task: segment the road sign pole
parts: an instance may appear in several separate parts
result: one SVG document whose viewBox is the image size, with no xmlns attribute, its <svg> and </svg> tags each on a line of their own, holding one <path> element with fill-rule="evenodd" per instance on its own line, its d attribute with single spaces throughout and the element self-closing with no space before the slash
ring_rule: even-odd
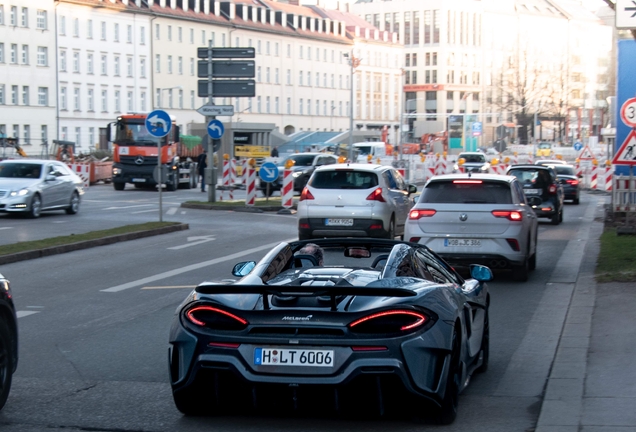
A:
<svg viewBox="0 0 636 432">
<path fill-rule="evenodd" d="M 214 152 L 214 140 L 208 136 L 208 153 L 210 159 L 209 162 L 208 167 L 204 181 L 208 180 L 208 202 L 216 202 L 216 170 Z M 213 41 L 209 39 L 207 62 L 208 60 L 208 104 L 213 106 Z M 206 116 L 206 124 L 215 119 L 215 116 Z"/>
</svg>

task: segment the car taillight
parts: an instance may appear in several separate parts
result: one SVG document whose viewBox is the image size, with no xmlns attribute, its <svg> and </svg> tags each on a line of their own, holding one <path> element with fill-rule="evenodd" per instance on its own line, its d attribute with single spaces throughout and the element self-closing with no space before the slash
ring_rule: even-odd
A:
<svg viewBox="0 0 636 432">
<path fill-rule="evenodd" d="M 507 242 L 514 251 L 520 251 L 520 249 L 519 242 L 515 239 L 506 239 Z"/>
<path fill-rule="evenodd" d="M 548 189 L 548 192 L 551 194 L 556 194 L 557 190 L 557 186 L 553 184 L 551 184 Z"/>
<path fill-rule="evenodd" d="M 453 180 L 453 183 L 456 184 L 481 184 L 483 183 L 482 180 Z"/>
<path fill-rule="evenodd" d="M 421 312 L 412 310 L 388 310 L 375 313 L 356 320 L 348 325 L 349 329 L 353 332 L 368 334 L 381 334 L 402 332 L 411 331 L 420 327 L 430 320 L 428 316 Z"/>
<path fill-rule="evenodd" d="M 566 179 L 566 183 L 570 184 L 571 185 L 578 185 L 580 181 L 572 179 L 568 179 L 567 181 Z"/>
<path fill-rule="evenodd" d="M 316 199 L 314 197 L 308 189 L 307 187 L 304 187 L 302 191 L 300 196 L 299 201 L 308 200 L 312 200 Z"/>
<path fill-rule="evenodd" d="M 385 202 L 385 200 L 382 194 L 382 188 L 378 187 L 365 199 L 368 200 L 373 200 L 381 202 Z"/>
<path fill-rule="evenodd" d="M 431 209 L 414 209 L 409 212 L 409 217 L 407 217 L 411 220 L 417 220 L 423 217 L 431 217 L 436 214 L 436 211 Z"/>
<path fill-rule="evenodd" d="M 522 213 L 517 211 L 499 210 L 495 210 L 491 212 L 495 217 L 506 218 L 512 221 L 521 221 L 523 218 Z"/>
<path fill-rule="evenodd" d="M 191 308 L 184 314 L 187 320 L 193 324 L 198 326 L 216 330 L 231 330 L 235 331 L 244 329 L 248 326 L 248 321 L 230 312 L 208 305 L 199 305 Z"/>
</svg>

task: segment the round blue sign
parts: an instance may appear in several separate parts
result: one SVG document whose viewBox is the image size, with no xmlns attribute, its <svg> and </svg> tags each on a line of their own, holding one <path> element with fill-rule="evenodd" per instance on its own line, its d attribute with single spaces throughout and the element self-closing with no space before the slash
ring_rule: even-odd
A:
<svg viewBox="0 0 636 432">
<path fill-rule="evenodd" d="M 259 176 L 263 182 L 272 182 L 276 180 L 279 176 L 279 172 L 278 168 L 273 162 L 267 162 L 262 164 L 259 170 Z"/>
<path fill-rule="evenodd" d="M 207 128 L 208 135 L 213 139 L 219 139 L 223 136 L 224 132 L 224 126 L 222 122 L 218 120 L 214 119 L 208 123 Z"/>
<path fill-rule="evenodd" d="M 148 114 L 146 118 L 145 123 L 146 128 L 150 134 L 155 137 L 164 137 L 170 132 L 172 124 L 172 120 L 167 112 L 162 110 L 155 110 Z"/>
<path fill-rule="evenodd" d="M 582 143 L 577 141 L 578 142 L 575 142 L 574 146 L 573 146 L 576 151 L 580 151 L 583 147 Z"/>
</svg>

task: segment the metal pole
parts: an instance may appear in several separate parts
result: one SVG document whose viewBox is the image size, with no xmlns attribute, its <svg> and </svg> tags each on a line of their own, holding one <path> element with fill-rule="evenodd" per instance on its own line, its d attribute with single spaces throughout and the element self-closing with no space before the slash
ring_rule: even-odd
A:
<svg viewBox="0 0 636 432">
<path fill-rule="evenodd" d="M 206 181 L 208 188 L 208 202 L 216 202 L 216 172 L 214 152 L 214 141 L 208 134 L 208 149 L 209 161 L 203 181 Z M 209 39 L 208 54 L 208 105 L 214 105 L 213 100 L 213 55 L 212 57 L 213 49 L 213 41 Z M 215 116 L 206 116 L 206 128 L 211 120 L 215 119 Z"/>
<path fill-rule="evenodd" d="M 353 127 L 354 97 L 354 93 L 353 89 L 354 85 L 354 63 L 353 48 L 350 55 L 350 108 L 349 137 L 349 161 L 354 162 L 353 136 Z"/>
<path fill-rule="evenodd" d="M 158 141 L 158 147 L 157 168 L 158 172 L 157 179 L 157 183 L 159 195 L 159 221 L 162 222 L 162 189 L 164 177 L 162 168 L 162 147 L 161 142 L 162 144 L 163 136 Z M 160 94 L 162 91 L 160 89 Z"/>
</svg>

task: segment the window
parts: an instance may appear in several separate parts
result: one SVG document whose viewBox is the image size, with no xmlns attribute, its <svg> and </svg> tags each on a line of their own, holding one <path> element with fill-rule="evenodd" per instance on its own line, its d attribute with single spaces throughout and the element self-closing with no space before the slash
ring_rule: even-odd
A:
<svg viewBox="0 0 636 432">
<path fill-rule="evenodd" d="M 312 85 L 311 73 L 309 70 L 307 73 L 307 85 L 310 86 Z M 318 79 L 317 77 L 317 83 L 315 84 L 319 85 Z"/>
<path fill-rule="evenodd" d="M 275 71 L 275 84 L 279 84 L 279 68 L 276 68 Z"/>
<path fill-rule="evenodd" d="M 270 96 L 267 96 L 266 99 L 266 113 L 269 114 L 270 112 Z"/>
<path fill-rule="evenodd" d="M 46 30 L 48 25 L 47 20 L 47 11 L 45 10 L 38 10 L 36 16 L 36 28 L 40 30 Z M 0 24 L 2 24 L 2 19 L 0 16 Z M 2 13 L 0 10 L 0 14 Z"/>
<path fill-rule="evenodd" d="M 182 36 L 183 30 L 182 32 L 182 27 L 178 27 L 178 42 L 181 43 L 182 43 Z"/>
<path fill-rule="evenodd" d="M 13 125 L 13 136 L 14 138 L 18 138 L 19 136 L 19 125 Z"/>
<path fill-rule="evenodd" d="M 155 97 L 156 101 L 156 105 L 157 107 L 161 107 L 162 106 L 161 101 L 161 90 L 162 89 L 158 88 L 156 90 L 156 95 Z"/>
<path fill-rule="evenodd" d="M 302 44 L 299 48 L 299 58 L 302 59 L 303 59 L 303 48 Z"/>
<path fill-rule="evenodd" d="M 173 26 L 169 25 L 167 27 L 167 35 L 168 41 L 172 41 L 172 27 Z"/>
<path fill-rule="evenodd" d="M 119 42 L 119 23 L 115 23 L 114 26 L 114 40 L 115 42 Z"/>
<path fill-rule="evenodd" d="M 46 47 L 38 47 L 37 58 L 37 66 L 48 66 L 48 48 Z"/>
<path fill-rule="evenodd" d="M 5 62 L 4 55 L 4 43 L 2 42 L 0 42 L 0 63 L 4 63 Z"/>
<path fill-rule="evenodd" d="M 114 75 L 116 76 L 120 76 L 120 58 L 119 56 L 115 56 L 114 59 Z"/>
<path fill-rule="evenodd" d="M 22 64 L 27 65 L 29 64 L 29 49 L 28 45 L 22 45 Z"/>
<path fill-rule="evenodd" d="M 167 72 L 168 74 L 172 74 L 172 55 L 168 55 L 167 58 Z"/>
<path fill-rule="evenodd" d="M 80 88 L 76 87 L 75 89 L 74 87 L 74 110 L 76 111 L 80 111 Z"/>
<path fill-rule="evenodd" d="M 115 104 L 114 108 L 115 112 L 120 112 L 121 110 L 121 97 L 120 99 L 121 94 L 119 90 L 115 90 Z"/>
<path fill-rule="evenodd" d="M 276 97 L 275 100 L 275 114 L 279 114 L 280 113 L 279 104 L 279 97 Z"/>
<path fill-rule="evenodd" d="M 196 91 L 192 90 L 190 92 L 190 107 L 191 109 L 195 109 L 195 92 Z"/>
<path fill-rule="evenodd" d="M 129 112 L 133 112 L 134 111 L 133 98 L 133 93 L 132 91 L 128 91 L 127 94 L 127 109 Z"/>
<path fill-rule="evenodd" d="M 266 55 L 270 55 L 270 42 L 268 41 L 266 41 Z"/>
<path fill-rule="evenodd" d="M 48 141 L 48 126 L 46 125 L 41 125 L 41 137 L 42 143 L 47 143 Z"/>
<path fill-rule="evenodd" d="M 94 74 L 94 56 L 92 53 L 88 53 L 87 56 L 87 73 L 90 74 Z"/>
<path fill-rule="evenodd" d="M 106 24 L 107 23 L 102 21 L 101 24 L 101 40 L 105 41 L 107 36 Z"/>
<path fill-rule="evenodd" d="M 179 102 L 178 100 L 179 105 L 179 109 L 183 109 L 184 101 L 184 94 L 182 89 L 179 89 L 178 94 Z"/>
<path fill-rule="evenodd" d="M 140 77 L 142 78 L 146 78 L 146 60 L 145 58 L 141 58 L 140 61 Z"/>
<path fill-rule="evenodd" d="M 278 57 L 279 55 L 279 44 L 277 41 L 274 46 L 274 56 Z"/>
<path fill-rule="evenodd" d="M 256 80 L 257 82 L 261 82 L 261 66 L 257 66 Z"/>
<path fill-rule="evenodd" d="M 183 59 L 180 55 L 178 58 L 178 73 L 179 75 L 183 75 Z"/>
<path fill-rule="evenodd" d="M 81 144 L 81 128 L 79 127 L 75 127 L 75 143 L 78 148 Z"/>
<path fill-rule="evenodd" d="M 127 43 L 132 43 L 133 34 L 132 25 L 127 25 Z"/>
<path fill-rule="evenodd" d="M 10 61 L 11 64 L 17 64 L 17 52 L 18 48 L 17 44 L 11 44 Z"/>
<path fill-rule="evenodd" d="M 307 115 L 311 115 L 311 99 L 308 99 L 307 102 Z"/>
<path fill-rule="evenodd" d="M 131 57 L 127 57 L 127 75 L 128 77 L 132 77 L 133 75 L 133 58 Z"/>
<path fill-rule="evenodd" d="M 25 143 L 30 144 L 30 125 L 24 125 L 24 133 L 23 138 Z"/>
<path fill-rule="evenodd" d="M 92 146 L 96 144 L 95 141 L 95 128 L 93 127 L 89 127 L 88 130 L 88 137 L 89 143 L 88 141 L 89 146 Z"/>
<path fill-rule="evenodd" d="M 327 87 L 327 73 L 324 73 L 323 76 L 323 87 Z M 317 76 L 317 80 L 318 82 L 318 78 Z M 318 86 L 318 83 L 317 84 Z"/>
<path fill-rule="evenodd" d="M 23 86 L 22 99 L 22 101 L 23 105 L 27 106 L 30 105 L 29 88 L 29 86 Z"/>
<path fill-rule="evenodd" d="M 270 67 L 267 67 L 266 70 L 266 83 L 270 83 Z"/>
<path fill-rule="evenodd" d="M 334 74 L 331 74 L 331 88 L 335 88 L 335 78 Z"/>
<path fill-rule="evenodd" d="M 301 98 L 299 102 L 299 114 L 302 115 L 303 115 L 303 99 Z"/>
<path fill-rule="evenodd" d="M 320 115 L 320 101 L 318 100 L 316 100 L 316 115 Z"/>
<path fill-rule="evenodd" d="M 10 25 L 13 26 L 17 26 L 17 7 L 15 6 L 11 6 L 10 15 Z"/>
<path fill-rule="evenodd" d="M 67 88 L 65 87 L 61 87 L 60 90 L 60 109 L 63 110 L 67 110 Z"/>
<path fill-rule="evenodd" d="M 145 45 L 145 27 L 141 26 L 140 29 L 140 43 L 141 45 Z"/>
<path fill-rule="evenodd" d="M 140 110 L 143 111 L 141 112 L 146 111 L 146 92 L 144 91 L 142 91 L 140 95 Z"/>
<path fill-rule="evenodd" d="M 194 29 L 190 29 L 190 44 L 194 44 Z"/>
<path fill-rule="evenodd" d="M 261 54 L 261 40 L 258 40 L 257 43 L 257 54 Z"/>
<path fill-rule="evenodd" d="M 194 76 L 195 72 L 195 63 L 194 58 L 191 58 L 190 61 L 190 75 L 193 76 Z"/>
<path fill-rule="evenodd" d="M 157 73 L 160 73 L 161 71 L 161 66 L 160 55 L 158 54 L 156 54 L 156 63 L 155 68 Z"/>
<path fill-rule="evenodd" d="M 62 127 L 61 130 L 61 138 L 64 140 L 66 140 L 68 136 L 68 128 L 66 127 Z"/>
<path fill-rule="evenodd" d="M 21 26 L 24 27 L 28 27 L 28 8 L 24 7 L 21 10 Z"/>
<path fill-rule="evenodd" d="M 291 56 L 291 44 L 288 44 L 287 47 L 287 57 L 290 58 Z"/>
<path fill-rule="evenodd" d="M 291 98 L 288 97 L 286 101 L 286 112 L 287 114 L 291 114 Z"/>
<path fill-rule="evenodd" d="M 261 113 L 261 96 L 257 96 L 257 113 Z"/>
<path fill-rule="evenodd" d="M 105 55 L 101 55 L 101 75 L 107 75 L 107 56 Z"/>
<path fill-rule="evenodd" d="M 93 21 L 89 19 L 87 22 L 87 39 L 93 39 Z"/>
<path fill-rule="evenodd" d="M 5 84 L 0 84 L 0 105 L 4 105 L 5 103 Z"/>
<path fill-rule="evenodd" d="M 298 83 L 301 87 L 303 84 L 303 72 L 301 71 L 299 71 L 299 83 Z"/>
<path fill-rule="evenodd" d="M 91 88 L 90 87 L 87 91 L 87 108 L 89 112 L 93 112 L 94 110 L 94 90 Z"/>
<path fill-rule="evenodd" d="M 4 25 L 4 5 L 0 4 L 0 25 Z"/>
<path fill-rule="evenodd" d="M 287 69 L 286 74 L 286 83 L 287 85 L 291 85 L 291 70 L 289 69 Z"/>
<path fill-rule="evenodd" d="M 78 73 L 80 72 L 80 53 L 78 52 L 74 52 L 73 55 L 73 72 Z"/>
<path fill-rule="evenodd" d="M 78 18 L 74 18 L 73 21 L 73 36 L 75 37 L 79 37 L 79 20 Z"/>
</svg>

